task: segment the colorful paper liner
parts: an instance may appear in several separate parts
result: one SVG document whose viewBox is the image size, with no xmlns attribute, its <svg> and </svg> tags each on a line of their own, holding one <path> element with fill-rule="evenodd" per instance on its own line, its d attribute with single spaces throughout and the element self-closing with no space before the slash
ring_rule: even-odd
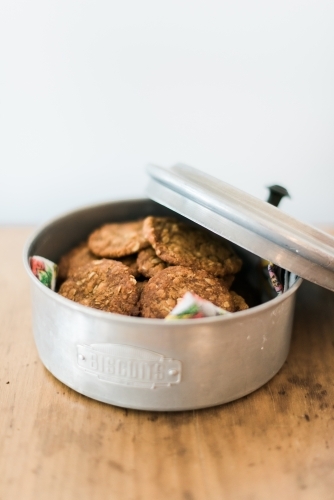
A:
<svg viewBox="0 0 334 500">
<path fill-rule="evenodd" d="M 30 266 L 33 273 L 39 281 L 52 290 L 55 291 L 56 285 L 57 272 L 58 266 L 53 262 L 43 257 L 39 256 L 32 256 L 29 260 Z"/>
<path fill-rule="evenodd" d="M 167 320 L 190 319 L 209 317 L 225 315 L 231 313 L 223 309 L 216 306 L 210 302 L 190 292 L 186 292 L 186 294 L 182 297 L 177 304 L 171 312 L 165 319 Z"/>
</svg>

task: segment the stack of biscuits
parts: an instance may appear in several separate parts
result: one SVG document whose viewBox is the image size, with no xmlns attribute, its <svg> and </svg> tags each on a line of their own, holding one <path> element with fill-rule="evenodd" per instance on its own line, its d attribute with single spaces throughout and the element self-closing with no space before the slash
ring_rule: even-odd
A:
<svg viewBox="0 0 334 500">
<path fill-rule="evenodd" d="M 127 222 L 105 224 L 90 234 L 87 241 L 82 243 L 63 256 L 59 263 L 58 278 L 60 283 L 59 294 L 81 304 L 98 309 L 119 314 L 149 318 L 165 318 L 188 291 L 197 295 L 230 312 L 240 311 L 249 308 L 243 298 L 235 292 L 230 290 L 235 274 L 241 269 L 242 261 L 235 253 L 228 241 L 218 237 L 202 228 L 194 227 L 174 218 L 149 216 L 142 220 Z"/>
</svg>

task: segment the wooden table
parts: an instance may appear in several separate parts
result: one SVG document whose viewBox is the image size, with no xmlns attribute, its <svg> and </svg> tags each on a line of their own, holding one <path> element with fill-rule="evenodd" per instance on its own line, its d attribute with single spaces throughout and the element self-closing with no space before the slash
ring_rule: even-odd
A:
<svg viewBox="0 0 334 500">
<path fill-rule="evenodd" d="M 0 348 L 0 500 L 87 500 L 113 499 L 122 500 L 219 500 L 334 499 L 334 294 L 305 282 L 299 290 L 290 356 L 278 375 L 258 391 L 235 402 L 205 410 L 174 413 L 161 413 L 134 411 L 106 405 L 77 394 L 54 378 L 43 366 L 38 357 L 32 337 L 29 286 L 22 263 L 22 247 L 32 228 L 0 228 L 1 327 Z"/>
</svg>

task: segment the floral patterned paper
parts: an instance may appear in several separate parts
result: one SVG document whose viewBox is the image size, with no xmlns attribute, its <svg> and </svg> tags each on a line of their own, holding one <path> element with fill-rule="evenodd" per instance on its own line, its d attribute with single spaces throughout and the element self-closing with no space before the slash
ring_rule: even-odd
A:
<svg viewBox="0 0 334 500">
<path fill-rule="evenodd" d="M 209 301 L 203 299 L 197 295 L 190 292 L 188 292 L 182 297 L 177 304 L 171 312 L 164 320 L 192 319 L 226 315 L 232 314 L 231 313 L 223 309 L 216 306 Z"/>
<path fill-rule="evenodd" d="M 40 256 L 32 256 L 29 260 L 31 269 L 33 273 L 39 280 L 42 283 L 49 288 L 54 291 L 56 286 L 57 268 L 58 267 L 56 264 L 49 260 Z"/>
<path fill-rule="evenodd" d="M 270 281 L 273 287 L 278 295 L 282 294 L 284 291 L 284 287 L 283 285 L 278 278 L 278 272 L 280 268 L 271 262 L 268 266 L 268 270 Z"/>
</svg>

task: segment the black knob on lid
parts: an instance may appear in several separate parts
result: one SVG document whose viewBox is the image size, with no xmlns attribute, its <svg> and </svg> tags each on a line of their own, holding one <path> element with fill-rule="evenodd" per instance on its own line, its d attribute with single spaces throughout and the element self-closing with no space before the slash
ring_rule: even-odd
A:
<svg viewBox="0 0 334 500">
<path fill-rule="evenodd" d="M 270 192 L 269 197 L 267 200 L 267 202 L 277 207 L 278 207 L 279 204 L 282 198 L 286 196 L 290 198 L 290 196 L 287 190 L 283 187 L 279 185 L 272 185 L 274 186 L 269 186 L 268 188 Z"/>
</svg>

